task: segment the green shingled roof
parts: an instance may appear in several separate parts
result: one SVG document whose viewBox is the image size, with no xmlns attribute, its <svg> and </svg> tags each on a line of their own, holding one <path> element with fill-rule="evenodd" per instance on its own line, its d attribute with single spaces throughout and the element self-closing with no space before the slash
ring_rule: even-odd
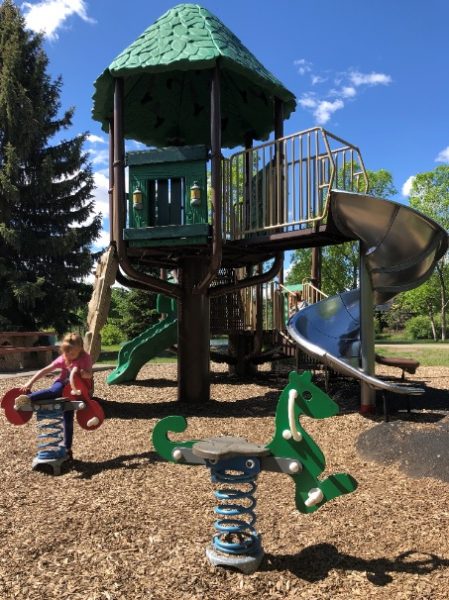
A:
<svg viewBox="0 0 449 600">
<path fill-rule="evenodd" d="M 93 117 L 101 122 L 104 130 L 108 130 L 108 120 L 112 118 L 114 79 L 123 76 L 125 84 L 125 137 L 158 146 L 210 143 L 210 70 L 219 62 L 221 76 L 222 146 L 231 147 L 242 144 L 244 134 L 249 131 L 256 140 L 265 139 L 273 129 L 273 100 L 276 96 L 285 102 L 284 116 L 288 117 L 296 105 L 295 97 L 261 64 L 226 26 L 206 9 L 194 4 L 180 4 L 163 15 L 116 58 L 95 82 Z"/>
</svg>

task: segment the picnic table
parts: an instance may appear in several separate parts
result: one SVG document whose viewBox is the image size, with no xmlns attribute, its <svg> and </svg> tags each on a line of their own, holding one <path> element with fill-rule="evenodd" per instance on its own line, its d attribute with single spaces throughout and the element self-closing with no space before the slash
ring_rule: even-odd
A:
<svg viewBox="0 0 449 600">
<path fill-rule="evenodd" d="M 17 371 L 31 369 L 39 369 L 50 363 L 59 350 L 56 344 L 56 333 L 52 331 L 14 331 L 12 332 L 0 332 L 0 371 Z"/>
</svg>

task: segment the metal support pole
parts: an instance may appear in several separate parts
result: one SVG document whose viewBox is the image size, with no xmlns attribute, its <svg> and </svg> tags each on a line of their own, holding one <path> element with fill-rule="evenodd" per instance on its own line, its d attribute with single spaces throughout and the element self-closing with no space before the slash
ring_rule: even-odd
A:
<svg viewBox="0 0 449 600">
<path fill-rule="evenodd" d="M 374 375 L 375 369 L 374 330 L 373 309 L 373 293 L 370 276 L 367 267 L 364 256 L 363 248 L 360 248 L 360 325 L 361 347 L 361 365 L 363 372 L 369 375 Z M 361 382 L 361 413 L 371 413 L 375 412 L 376 391 L 365 382 Z"/>
<path fill-rule="evenodd" d="M 212 253 L 210 258 L 209 267 L 202 280 L 195 285 L 194 293 L 199 294 L 207 293 L 208 288 L 221 266 L 222 254 L 222 200 L 221 137 L 221 93 L 220 74 L 219 65 L 217 64 L 214 69 L 212 74 L 211 89 L 211 189 L 210 189 L 213 213 L 212 218 Z"/>
<path fill-rule="evenodd" d="M 183 261 L 180 266 L 180 281 L 182 294 L 181 299 L 178 303 L 178 401 L 193 403 L 206 402 L 210 399 L 210 301 L 207 293 L 199 294 L 193 294 L 194 285 L 207 274 L 208 264 L 206 260 L 190 258 Z"/>
<path fill-rule="evenodd" d="M 283 103 L 279 98 L 275 98 L 274 105 L 274 131 L 275 139 L 281 139 L 284 135 L 284 107 Z M 281 194 L 280 203 L 281 207 L 281 213 L 279 216 L 283 223 L 285 219 L 285 208 L 284 204 L 286 200 L 284 197 L 284 184 L 283 180 L 284 172 L 284 162 L 285 158 L 282 145 L 279 145 L 278 150 L 280 157 L 278 164 L 282 165 L 277 175 L 281 180 L 280 188 Z M 285 330 L 285 324 L 284 299 L 283 294 L 279 294 L 276 298 L 279 304 L 278 308 L 280 313 L 281 324 L 281 329 Z M 279 272 L 279 283 L 283 285 L 284 283 L 284 264 L 282 264 L 282 268 Z M 284 257 L 282 257 L 282 263 L 284 263 Z"/>
</svg>

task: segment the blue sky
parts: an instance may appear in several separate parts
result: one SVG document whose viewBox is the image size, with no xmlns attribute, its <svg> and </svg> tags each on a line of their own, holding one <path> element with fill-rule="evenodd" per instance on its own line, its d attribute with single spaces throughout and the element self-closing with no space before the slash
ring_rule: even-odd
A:
<svg viewBox="0 0 449 600">
<path fill-rule="evenodd" d="M 317 2 L 297 0 L 204 0 L 201 4 L 222 20 L 269 70 L 273 72 L 298 98 L 298 108 L 285 124 L 285 133 L 290 134 L 317 124 L 360 147 L 367 169 L 384 168 L 392 172 L 398 195 L 393 199 L 406 202 L 411 177 L 417 173 L 431 170 L 440 164 L 449 163 L 449 2 L 445 0 L 379 0 L 372 2 L 365 0 L 321 0 Z M 36 0 L 19 3 L 30 29 L 44 31 L 50 75 L 63 77 L 62 108 L 76 107 L 73 128 L 64 135 L 70 137 L 87 130 L 91 135 L 88 146 L 95 170 L 97 210 L 107 216 L 107 140 L 98 123 L 91 119 L 93 82 L 118 54 L 159 17 L 178 3 L 162 0 Z M 107 245 L 108 237 L 106 233 L 99 245 Z"/>
</svg>

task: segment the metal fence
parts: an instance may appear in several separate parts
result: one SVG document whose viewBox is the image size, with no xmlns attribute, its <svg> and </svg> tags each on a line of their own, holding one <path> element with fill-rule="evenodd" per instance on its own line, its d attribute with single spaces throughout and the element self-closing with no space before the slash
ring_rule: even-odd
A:
<svg viewBox="0 0 449 600">
<path fill-rule="evenodd" d="M 223 235 L 225 240 L 236 240 L 263 232 L 287 232 L 309 227 L 326 218 L 331 188 L 335 188 L 366 193 L 368 186 L 368 180 L 361 155 L 357 147 L 319 127 L 311 129 L 284 137 L 237 153 L 223 161 Z"/>
</svg>

